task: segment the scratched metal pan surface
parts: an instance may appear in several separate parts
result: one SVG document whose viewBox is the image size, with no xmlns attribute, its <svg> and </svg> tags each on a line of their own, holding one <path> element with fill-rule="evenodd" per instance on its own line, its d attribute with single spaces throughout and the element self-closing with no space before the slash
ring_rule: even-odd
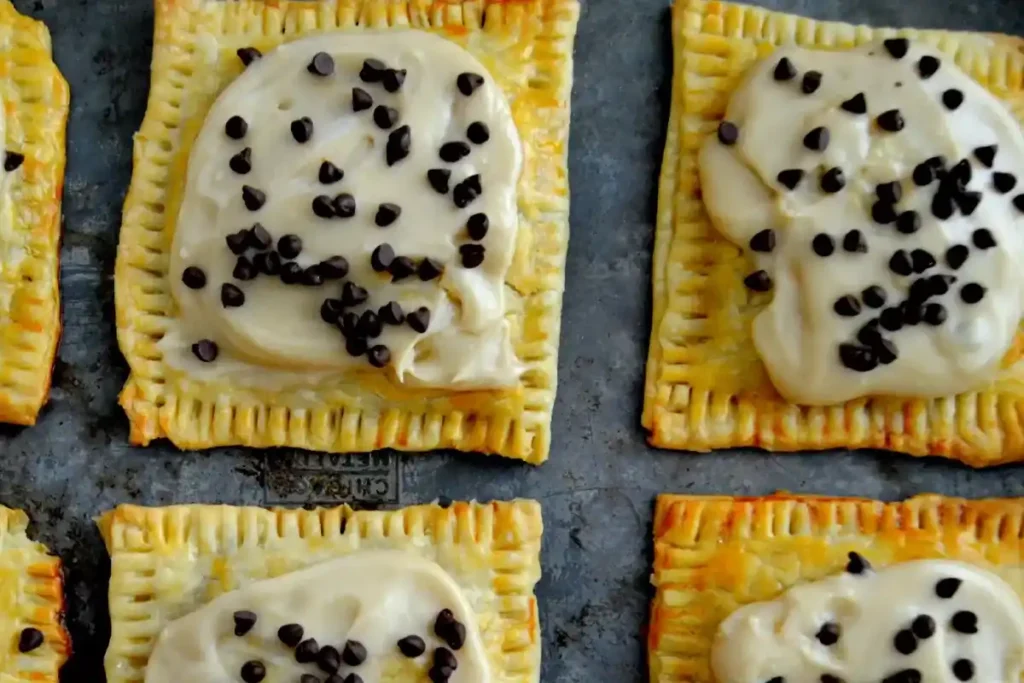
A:
<svg viewBox="0 0 1024 683">
<path fill-rule="evenodd" d="M 550 462 L 539 468 L 499 459 L 446 454 L 401 456 L 388 452 L 353 457 L 234 449 L 181 454 L 164 442 L 143 450 L 127 445 L 127 422 L 115 399 L 128 372 L 114 340 L 113 271 L 121 205 L 131 170 L 131 137 L 142 120 L 147 95 L 152 26 L 152 0 L 14 0 L 20 10 L 48 22 L 57 60 L 72 88 L 62 273 L 65 331 L 55 370 L 52 400 L 34 429 L 0 427 L 0 502 L 30 511 L 36 534 L 60 554 L 67 566 L 68 620 L 76 648 L 62 680 L 78 682 L 102 681 L 102 658 L 109 632 L 105 589 L 109 566 L 91 518 L 117 503 L 167 504 L 186 501 L 292 505 L 346 502 L 363 506 L 389 506 L 433 500 L 437 496 L 486 499 L 528 496 L 542 501 L 546 523 L 541 598 L 545 683 L 609 681 L 637 683 L 646 679 L 643 637 L 649 597 L 650 527 L 653 499 L 659 491 L 762 494 L 781 489 L 897 499 L 924 491 L 970 496 L 1024 495 L 1021 470 L 973 471 L 951 462 L 866 453 L 787 455 L 736 452 L 697 457 L 648 449 L 639 422 L 650 309 L 649 276 L 657 182 L 671 82 L 667 0 L 585 0 L 577 41 L 571 146 L 572 226 L 561 347 L 560 381 Z M 1024 7 L 1016 0 L 941 3 L 930 0 L 764 0 L 771 7 L 818 17 L 876 24 L 963 28 L 1024 34 Z"/>
</svg>

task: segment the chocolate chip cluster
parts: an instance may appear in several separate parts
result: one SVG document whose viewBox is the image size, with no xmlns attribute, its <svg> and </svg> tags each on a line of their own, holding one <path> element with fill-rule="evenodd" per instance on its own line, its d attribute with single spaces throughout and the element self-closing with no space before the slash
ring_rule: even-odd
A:
<svg viewBox="0 0 1024 683">
<path fill-rule="evenodd" d="M 339 329 L 347 353 L 355 357 L 365 356 L 369 364 L 382 369 L 392 360 L 389 347 L 374 342 L 387 326 L 407 325 L 421 335 L 429 329 L 431 312 L 426 306 L 406 312 L 397 301 L 371 302 L 369 290 L 348 278 L 350 262 L 341 254 L 302 268 L 296 261 L 304 248 L 300 236 L 286 233 L 277 239 L 258 221 L 250 227 L 228 235 L 225 243 L 236 259 L 232 281 L 220 284 L 221 303 L 226 309 L 246 305 L 245 293 L 238 283 L 264 276 L 276 278 L 285 286 L 318 287 L 338 283 L 337 293 L 324 299 L 319 312 L 324 322 Z M 389 131 L 384 153 L 388 167 L 402 162 L 409 154 L 414 139 L 410 125 L 399 125 L 403 114 L 383 100 L 386 93 L 398 93 L 406 82 L 407 70 L 391 68 L 378 59 L 364 59 L 358 77 L 365 86 L 351 88 L 351 112 L 368 112 L 377 128 Z M 369 257 L 372 270 L 394 283 L 415 275 L 423 283 L 442 277 L 446 265 L 432 258 L 401 255 L 388 241 L 381 241 Z M 347 192 L 328 193 L 326 188 L 345 181 L 345 171 L 326 159 L 318 169 L 317 180 L 324 189 L 310 199 L 310 211 L 321 220 L 345 222 L 362 209 L 356 197 Z M 468 208 L 484 191 L 478 173 L 454 181 L 452 169 L 440 165 L 427 171 L 424 183 L 440 194 L 449 195 L 456 209 Z M 489 220 L 485 213 L 470 214 L 465 226 L 466 243 L 459 245 L 461 267 L 475 268 L 483 264 Z M 445 141 L 437 152 L 442 164 L 455 164 L 472 153 L 473 147 L 485 144 L 491 136 L 486 124 L 478 121 L 468 125 L 464 140 Z M 382 202 L 373 207 L 375 225 L 384 230 L 402 219 L 402 206 L 393 202 Z M 330 78 L 335 72 L 335 62 L 329 54 L 318 51 L 305 68 L 309 78 Z M 309 143 L 316 134 L 315 122 L 305 115 L 290 122 L 290 135 L 298 146 Z M 268 201 L 267 191 L 243 183 L 240 198 L 247 210 L 258 213 Z M 228 166 L 236 175 L 245 176 L 253 170 L 253 149 L 247 145 L 228 160 Z M 484 77 L 475 73 L 461 73 L 454 84 L 462 97 L 471 97 L 484 82 Z M 232 140 L 244 141 L 249 132 L 249 122 L 235 114 L 224 123 L 224 134 Z M 192 353 L 202 362 L 216 361 L 219 351 L 216 341 L 204 338 L 192 345 Z M 195 265 L 184 268 L 180 279 L 190 290 L 207 287 L 207 274 Z M 238 57 L 246 67 L 263 56 L 258 49 L 249 47 L 238 49 Z"/>
<path fill-rule="evenodd" d="M 362 677 L 353 670 L 342 677 L 342 667 L 357 668 L 366 661 L 368 654 L 366 647 L 358 641 L 348 639 L 340 649 L 331 645 L 321 645 L 313 638 L 306 638 L 305 628 L 297 622 L 281 625 L 277 632 L 278 641 L 292 650 L 295 662 L 314 667 L 327 677 L 322 679 L 318 673 L 305 673 L 300 676 L 299 683 L 363 683 Z M 443 609 L 437 614 L 433 626 L 434 635 L 446 645 L 433 648 L 428 676 L 432 683 L 446 683 L 458 666 L 458 659 L 454 653 L 462 649 L 466 639 L 466 626 L 458 621 L 451 610 Z M 418 658 L 426 652 L 427 644 L 422 636 L 411 634 L 397 641 L 396 648 L 402 656 L 412 659 Z M 240 668 L 240 679 L 246 683 L 259 683 L 267 677 L 267 664 L 259 660 L 248 660 Z M 233 613 L 234 636 L 242 637 L 249 633 L 258 622 L 258 614 L 249 610 L 240 610 Z"/>
<path fill-rule="evenodd" d="M 888 292 L 882 283 L 871 283 L 860 291 L 844 294 L 831 304 L 835 315 L 847 318 L 867 317 L 852 338 L 838 344 L 837 357 L 841 364 L 856 372 L 867 372 L 896 360 L 900 354 L 894 338 L 901 329 L 923 324 L 934 327 L 942 326 L 949 316 L 943 296 L 957 296 L 967 305 L 979 304 L 988 290 L 982 282 L 962 282 L 956 273 L 972 254 L 977 258 L 997 245 L 990 228 L 977 224 L 961 243 L 950 246 L 943 255 L 915 246 L 913 236 L 925 227 L 924 218 L 917 211 L 900 208 L 904 186 L 910 184 L 932 193 L 929 207 L 934 226 L 955 216 L 971 217 L 983 201 L 1007 201 L 1000 196 L 1009 194 L 1017 187 L 1017 176 L 1003 169 L 992 172 L 991 187 L 983 191 L 969 189 L 975 163 L 992 170 L 997 161 L 998 145 L 991 144 L 974 149 L 970 158 L 948 160 L 939 155 L 920 160 L 909 178 L 894 178 L 877 185 L 870 211 L 872 222 L 884 229 L 892 229 L 907 237 L 907 246 L 883 255 L 893 275 L 909 279 L 906 294 L 899 296 Z M 781 192 L 792 192 L 816 172 L 817 190 L 828 195 L 842 192 L 846 186 L 846 172 L 843 168 L 822 166 L 815 170 L 792 168 L 780 170 L 776 177 Z M 831 257 L 838 249 L 857 257 L 872 253 L 870 239 L 858 229 L 851 229 L 838 236 L 822 232 L 813 237 L 807 249 L 821 259 Z M 777 62 L 771 77 L 783 87 L 798 80 L 802 94 L 814 95 L 825 77 L 818 71 L 806 71 L 801 79 L 793 62 L 785 57 Z M 909 123 L 899 109 L 889 109 L 874 115 L 874 129 L 886 135 L 899 134 Z M 830 133 L 827 127 L 816 127 L 806 132 L 801 142 L 808 151 L 824 152 L 830 144 Z M 863 116 L 869 113 L 868 95 L 856 92 L 839 105 L 850 116 Z M 754 235 L 748 245 L 752 251 L 766 253 L 775 250 L 776 233 L 769 228 Z M 774 282 L 766 271 L 759 270 L 746 276 L 743 283 L 754 292 L 771 291 Z M 723 120 L 717 128 L 718 142 L 731 147 L 740 140 L 740 130 L 733 122 Z M 916 62 L 916 72 L 921 79 L 930 79 L 942 67 L 940 59 L 926 54 Z M 899 60 L 907 55 L 910 43 L 902 38 L 884 40 L 883 47 L 892 59 Z M 961 107 L 965 95 L 956 89 L 946 89 L 939 95 L 943 107 L 951 112 Z M 1011 201 L 1016 210 L 1024 214 L 1024 194 L 1017 194 Z"/>
</svg>

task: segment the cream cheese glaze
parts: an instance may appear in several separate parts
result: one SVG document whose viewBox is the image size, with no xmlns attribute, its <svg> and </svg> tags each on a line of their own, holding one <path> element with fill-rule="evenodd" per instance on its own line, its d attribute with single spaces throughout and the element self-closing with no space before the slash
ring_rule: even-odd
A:
<svg viewBox="0 0 1024 683">
<path fill-rule="evenodd" d="M 523 369 L 513 350 L 507 313 L 514 295 L 506 291 L 505 280 L 513 255 L 518 224 L 516 186 L 521 164 L 520 141 L 503 93 L 476 59 L 451 41 L 421 31 L 335 32 L 286 43 L 249 65 L 216 99 L 193 145 L 171 253 L 170 274 L 179 313 L 160 345 L 168 361 L 198 378 L 228 377 L 243 383 L 297 384 L 320 381 L 350 370 L 375 371 L 364 356 L 349 356 L 340 331 L 320 318 L 323 300 L 340 296 L 342 279 L 316 286 L 283 285 L 278 277 L 262 275 L 244 283 L 231 277 L 237 258 L 225 245 L 226 236 L 259 222 L 276 241 L 287 233 L 302 239 L 302 250 L 295 260 L 303 269 L 340 254 L 350 264 L 346 279 L 368 290 L 367 306 L 374 310 L 395 300 L 407 314 L 424 306 L 430 313 L 429 328 L 421 334 L 408 325 L 384 325 L 383 333 L 369 343 L 386 345 L 395 382 L 411 385 L 450 388 L 493 388 L 515 385 Z M 442 277 L 425 282 L 414 274 L 396 282 L 371 267 L 371 253 L 383 242 L 417 262 L 427 256 L 445 265 Z M 426 172 L 434 167 L 451 170 L 451 187 L 472 175 L 479 174 L 483 193 L 466 208 L 456 208 L 451 191 L 444 195 L 431 188 Z M 490 219 L 482 265 L 471 268 L 461 265 L 459 246 L 474 243 L 466 234 L 467 217 L 480 212 Z M 408 72 L 397 93 L 359 79 L 361 66 L 369 58 Z M 486 124 L 490 137 L 455 164 L 440 160 L 439 149 L 445 142 L 467 141 L 467 128 L 476 121 Z M 316 195 L 352 194 L 357 205 L 351 218 L 321 218 L 311 208 Z M 408 124 L 411 141 L 408 157 L 388 165 L 385 150 L 391 132 Z M 220 348 L 216 362 L 200 363 L 189 350 L 199 339 L 211 339 Z M 227 308 L 221 302 L 221 283 L 238 285 L 246 298 L 243 306 Z M 382 203 L 398 204 L 402 213 L 389 227 L 378 227 L 374 217 Z M 457 77 L 464 71 L 483 75 L 483 83 L 468 97 L 457 89 Z M 248 210 L 242 199 L 243 184 L 264 191 L 267 202 L 257 211 Z M 374 123 L 374 109 L 382 104 L 397 110 L 399 121 L 387 130 Z M 320 51 L 333 57 L 333 73 L 320 77 L 306 68 Z M 192 290 L 182 282 L 182 271 L 192 265 L 206 273 L 206 287 Z M 304 116 L 312 120 L 312 135 L 304 145 L 295 140 L 289 126 Z M 241 175 L 229 167 L 229 160 L 244 149 L 251 148 L 251 171 Z M 321 183 L 317 171 L 328 160 L 345 173 L 339 182 Z M 241 140 L 225 134 L 226 121 L 240 115 L 249 126 Z M 358 86 L 373 97 L 373 107 L 354 112 L 352 91 Z"/>
<path fill-rule="evenodd" d="M 340 677 L 356 672 L 365 683 L 376 683 L 390 660 L 404 660 L 395 643 L 409 635 L 419 635 L 427 644 L 426 652 L 416 660 L 426 670 L 434 648 L 444 644 L 433 637 L 433 623 L 441 609 L 449 609 L 466 628 L 465 644 L 455 653 L 458 665 L 449 679 L 450 683 L 488 683 L 492 677 L 475 615 L 460 587 L 440 566 L 410 553 L 388 550 L 365 550 L 275 578 L 252 583 L 218 597 L 193 612 L 171 622 L 161 632 L 146 668 L 145 683 L 179 683 L 186 681 L 235 683 L 245 662 L 260 661 L 266 670 L 265 683 L 296 683 L 304 672 L 325 677 L 315 664 L 297 664 L 293 650 L 278 640 L 277 632 L 281 625 L 299 623 L 304 629 L 303 639 L 314 638 L 320 646 L 332 645 L 340 651 L 349 639 L 363 644 L 367 652 L 366 660 L 355 668 L 342 663 Z M 257 617 L 254 627 L 242 636 L 235 636 L 233 615 L 240 610 L 252 611 Z"/>
<path fill-rule="evenodd" d="M 965 563 L 941 560 L 921 560 L 897 564 L 877 571 L 850 572 L 792 587 L 775 600 L 745 605 L 720 624 L 713 646 L 712 665 L 716 683 L 819 683 L 829 681 L 848 683 L 941 683 L 971 680 L 981 683 L 1009 683 L 1019 681 L 1024 669 L 1024 615 L 1018 595 L 999 576 Z"/>
<path fill-rule="evenodd" d="M 995 173 L 1024 174 L 1024 134 L 1004 105 L 931 47 L 910 44 L 905 55 L 897 58 L 881 43 L 846 51 L 815 51 L 792 47 L 781 48 L 753 66 L 733 94 L 725 118 L 736 125 L 739 139 L 729 146 L 711 134 L 699 153 L 702 197 L 714 224 L 727 238 L 745 249 L 760 231 L 773 230 L 776 243 L 771 253 L 750 251 L 753 260 L 772 280 L 771 302 L 753 320 L 753 342 L 776 388 L 788 401 L 805 404 L 832 404 L 866 395 L 932 397 L 978 388 L 994 378 L 1018 328 L 1024 291 L 1024 197 L 1015 197 L 1022 189 L 997 191 Z M 888 363 L 854 358 L 870 370 L 853 370 L 840 359 L 840 344 L 851 344 L 850 352 L 864 354 L 858 331 L 906 298 L 914 279 L 942 274 L 955 276 L 946 293 L 928 298 L 936 324 L 905 322 L 898 331 L 880 330 L 897 356 Z M 959 209 L 941 221 L 930 208 L 940 182 L 919 186 L 911 179 L 918 164 L 941 155 L 949 167 L 966 158 L 974 171 L 965 191 L 980 191 L 981 203 L 967 216 Z M 899 180 L 903 196 L 894 207 L 897 213 L 916 212 L 920 229 L 912 234 L 901 232 L 896 223 L 880 224 L 871 215 L 878 185 Z M 907 276 L 894 273 L 889 260 L 897 250 L 926 250 L 938 263 L 924 272 Z M 847 180 L 841 191 L 829 193 L 820 188 L 824 172 L 839 167 Z M 822 126 L 831 134 L 824 150 L 809 149 L 804 136 Z M 862 312 L 851 316 L 838 315 L 833 306 L 843 296 L 855 296 Z M 971 251 L 964 265 L 954 269 L 944 257 L 953 245 L 964 245 Z M 876 309 L 866 304 L 861 292 L 872 285 L 883 288 L 887 302 Z M 902 130 L 888 132 L 877 117 L 895 108 L 905 121 Z M 835 249 L 829 257 L 818 256 L 811 243 L 818 234 L 829 235 Z M 844 250 L 843 239 L 853 230 L 860 231 L 867 253 Z M 788 168 L 804 171 L 798 186 L 790 191 L 777 175 Z M 795 78 L 777 81 L 773 72 L 784 57 L 796 68 Z M 997 246 L 976 249 L 972 234 L 987 227 Z M 975 156 L 974 149 L 997 145 L 992 169 Z M 841 106 L 860 93 L 866 99 L 866 112 L 854 113 Z M 961 291 L 972 282 L 985 287 L 981 301 L 966 303 L 978 290 Z M 804 83 L 810 69 L 820 74 L 820 86 Z M 922 60 L 941 59 L 936 71 L 921 66 Z"/>
</svg>

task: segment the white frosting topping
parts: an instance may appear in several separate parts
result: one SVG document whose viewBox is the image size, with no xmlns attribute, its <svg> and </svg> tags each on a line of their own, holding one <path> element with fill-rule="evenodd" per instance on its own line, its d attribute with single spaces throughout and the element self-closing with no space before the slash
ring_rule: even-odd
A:
<svg viewBox="0 0 1024 683">
<path fill-rule="evenodd" d="M 732 96 L 725 119 L 738 127 L 738 141 L 730 146 L 711 134 L 700 152 L 702 197 L 716 227 L 729 239 L 747 250 L 754 235 L 772 229 L 777 242 L 771 253 L 750 251 L 757 268 L 766 271 L 772 281 L 771 302 L 755 316 L 752 340 L 775 386 L 788 401 L 807 404 L 831 404 L 870 394 L 931 397 L 973 389 L 994 378 L 1017 330 L 1024 299 L 1024 196 L 1014 200 L 1024 189 L 1024 182 L 1001 194 L 994 173 L 1024 174 L 1024 137 L 1018 124 L 1001 102 L 943 57 L 936 72 L 923 78 L 920 64 L 938 56 L 932 48 L 910 45 L 907 55 L 895 59 L 881 43 L 847 51 L 818 51 L 784 47 L 753 66 Z M 925 321 L 879 332 L 895 347 L 895 360 L 857 339 L 859 330 L 905 299 L 915 279 L 942 274 L 955 276 L 946 293 L 928 298 Z M 935 156 L 945 157 L 947 168 L 966 158 L 974 169 L 966 191 L 980 192 L 981 202 L 969 216 L 957 208 L 948 219 L 938 220 L 930 207 L 940 182 L 919 186 L 911 179 L 917 165 Z M 896 223 L 880 224 L 871 217 L 878 184 L 900 181 L 903 198 L 894 206 L 897 214 L 916 211 L 921 229 L 908 235 Z M 889 263 L 895 251 L 927 250 L 938 264 L 910 277 L 895 273 Z M 839 167 L 846 180 L 844 189 L 830 194 L 821 188 L 823 173 Z M 820 126 L 828 129 L 830 140 L 822 152 L 804 146 L 804 136 Z M 889 110 L 899 110 L 905 124 L 901 131 L 888 131 L 876 119 Z M 843 296 L 855 296 L 862 312 L 852 316 L 838 315 L 833 306 Z M 822 232 L 832 238 L 835 252 L 826 258 L 816 254 L 811 241 Z M 947 263 L 946 254 L 956 244 L 970 249 L 967 261 L 957 269 Z M 997 246 L 981 250 L 972 243 L 974 230 L 987 227 Z M 786 188 L 777 175 L 788 168 L 805 172 L 795 191 Z M 861 232 L 867 253 L 845 250 L 844 239 L 854 229 Z M 872 285 L 884 289 L 886 302 L 874 309 L 861 293 Z M 798 73 L 791 80 L 775 80 L 774 71 L 782 58 L 788 59 Z M 974 155 L 974 149 L 997 145 L 993 168 L 988 168 Z M 866 98 L 867 113 L 851 113 L 840 106 L 860 93 Z M 975 282 L 985 288 L 982 300 L 966 304 L 962 288 Z M 872 368 L 855 370 L 839 356 L 841 344 L 853 344 L 854 364 Z M 811 69 L 821 75 L 820 87 L 805 95 L 804 78 Z"/>
<path fill-rule="evenodd" d="M 406 314 L 424 307 L 429 310 L 429 328 L 422 334 L 408 324 L 388 325 L 368 346 L 385 345 L 390 353 L 387 375 L 400 384 L 450 388 L 489 388 L 515 385 L 523 369 L 512 348 L 505 277 L 513 257 L 518 223 L 516 187 L 522 161 L 519 138 L 504 95 L 479 62 L 458 45 L 429 33 L 410 31 L 335 32 L 286 43 L 253 63 L 217 97 L 191 149 L 187 182 L 176 223 L 169 272 L 180 313 L 160 345 L 170 362 L 197 377 L 229 376 L 240 383 L 311 383 L 351 371 L 376 372 L 365 356 L 350 356 L 341 330 L 320 318 L 324 299 L 340 299 L 344 281 L 367 289 L 368 302 L 347 309 L 359 314 L 396 300 Z M 237 256 L 226 247 L 226 237 L 259 222 L 277 242 L 283 235 L 297 235 L 303 243 L 295 262 L 305 269 L 337 255 L 347 259 L 348 276 L 316 286 L 284 285 L 279 277 L 262 274 L 246 282 L 233 277 Z M 444 275 L 425 282 L 416 273 L 396 281 L 371 267 L 371 254 L 383 242 L 418 265 L 426 256 L 444 265 Z M 465 208 L 456 208 L 453 189 L 442 195 L 426 179 L 429 169 L 449 170 L 451 188 L 477 174 L 483 192 Z M 398 91 L 390 93 L 381 82 L 364 82 L 359 75 L 366 59 L 379 59 L 389 68 L 407 72 Z M 347 192 L 356 202 L 355 216 L 323 218 L 313 212 L 313 199 L 320 195 L 332 198 Z M 386 152 L 390 134 L 408 125 L 411 143 L 408 155 L 388 166 Z M 202 338 L 214 341 L 220 349 L 216 361 L 203 363 L 193 356 L 191 346 Z M 438 150 L 449 141 L 469 144 L 470 154 L 455 163 L 442 161 Z M 489 229 L 481 241 L 467 236 L 466 219 L 479 212 L 488 216 Z M 228 308 L 221 303 L 221 284 L 232 283 L 244 292 L 244 305 Z M 486 254 L 478 267 L 464 267 L 460 254 L 463 245 L 483 245 Z M 200 267 L 206 274 L 206 287 L 191 290 L 181 279 L 188 266 Z M 266 203 L 254 212 L 243 203 L 243 184 L 265 192 Z M 376 225 L 379 204 L 400 206 L 401 215 L 387 228 Z M 333 72 L 321 77 L 306 69 L 321 51 L 333 59 Z M 456 80 L 462 72 L 482 75 L 484 82 L 469 95 L 461 93 Z M 302 144 L 292 135 L 291 124 L 305 116 L 312 122 L 312 136 Z M 386 130 L 374 122 L 379 104 L 395 109 L 399 120 Z M 228 161 L 248 147 L 251 151 L 251 172 L 239 174 Z M 325 185 L 318 176 L 325 160 L 344 172 L 342 180 Z M 240 140 L 226 134 L 226 122 L 236 115 L 244 118 L 248 129 Z M 354 112 L 352 88 L 361 88 L 374 99 L 370 108 Z M 478 121 L 490 131 L 485 143 L 469 143 L 467 129 Z"/>
<path fill-rule="evenodd" d="M 347 640 L 356 641 L 366 647 L 366 660 L 356 667 L 343 664 L 338 672 L 342 679 L 355 672 L 365 683 L 377 683 L 390 667 L 415 666 L 418 681 L 431 665 L 434 648 L 446 646 L 432 634 L 434 621 L 440 611 L 447 608 L 466 628 L 465 644 L 454 653 L 458 663 L 449 683 L 488 683 L 492 676 L 473 610 L 458 585 L 439 565 L 404 551 L 371 550 L 359 552 L 272 579 L 255 582 L 218 597 L 193 612 L 168 624 L 161 632 L 146 668 L 145 683 L 180 683 L 187 680 L 208 683 L 236 683 L 246 662 L 259 662 L 265 667 L 265 683 L 297 683 L 304 672 L 326 678 L 316 663 L 298 664 L 293 649 L 280 642 L 277 632 L 282 625 L 299 623 L 304 629 L 303 639 L 314 638 L 321 647 L 330 645 L 342 651 Z M 426 652 L 413 660 L 401 654 L 396 642 L 412 634 L 425 640 Z M 245 610 L 257 614 L 255 625 L 243 636 L 235 636 L 234 613 Z"/>
<path fill-rule="evenodd" d="M 792 587 L 775 600 L 746 605 L 731 614 L 720 626 L 713 646 L 712 665 L 716 683 L 829 683 L 948 683 L 970 680 L 980 683 L 1009 683 L 1019 681 L 1024 669 L 1024 615 L 1018 595 L 997 575 L 964 563 L 940 560 L 923 560 L 900 563 L 876 572 L 846 573 Z M 817 637 L 824 627 L 839 638 Z M 932 629 L 922 616 L 932 619 Z M 969 628 L 972 618 L 977 632 Z"/>
</svg>

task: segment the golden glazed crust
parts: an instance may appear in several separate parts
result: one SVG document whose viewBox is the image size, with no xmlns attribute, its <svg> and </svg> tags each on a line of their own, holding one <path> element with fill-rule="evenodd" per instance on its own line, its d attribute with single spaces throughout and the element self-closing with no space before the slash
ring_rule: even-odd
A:
<svg viewBox="0 0 1024 683">
<path fill-rule="evenodd" d="M 576 0 L 444 0 L 334 0 L 319 2 L 243 0 L 157 0 L 151 93 L 145 121 L 135 138 L 133 179 L 125 205 L 116 269 L 116 306 L 119 344 L 132 369 L 120 400 L 131 422 L 131 441 L 140 445 L 165 436 L 183 450 L 227 445 L 286 446 L 336 452 L 366 451 L 386 447 L 412 451 L 446 448 L 493 453 L 537 463 L 547 459 L 556 382 L 557 352 L 568 228 L 567 148 L 572 67 L 571 50 L 579 8 Z M 291 391 L 253 390 L 222 382 L 203 383 L 170 370 L 157 345 L 176 313 L 168 281 L 168 262 L 190 145 L 216 95 L 242 71 L 236 49 L 251 45 L 266 51 L 285 41 L 318 31 L 361 28 L 426 29 L 460 44 L 484 64 L 508 97 L 524 150 L 524 167 L 518 185 L 520 225 L 513 263 L 506 281 L 513 300 L 514 349 L 527 370 L 516 388 L 506 391 L 450 392 L 401 388 L 368 373 L 327 385 Z"/>
<path fill-rule="evenodd" d="M 720 623 L 742 604 L 773 599 L 795 584 L 821 579 L 842 571 L 852 550 L 863 555 L 875 568 L 916 559 L 951 559 L 982 567 L 999 575 L 1024 599 L 1024 579 L 1020 571 L 1024 517 L 1024 499 L 967 500 L 928 495 L 893 504 L 863 499 L 780 495 L 758 498 L 661 495 L 657 502 L 654 526 L 655 561 L 652 581 L 656 588 L 648 636 L 649 671 L 651 683 L 713 683 L 709 659 L 714 636 Z"/>
<path fill-rule="evenodd" d="M 535 500 L 485 503 L 457 502 L 445 509 L 431 504 L 390 511 L 354 511 L 347 506 L 313 511 L 194 505 L 154 508 L 125 505 L 104 514 L 98 522 L 111 557 L 110 603 L 111 641 L 104 660 L 108 683 L 142 682 L 146 665 L 160 631 L 170 621 L 192 611 L 221 594 L 260 579 L 271 578 L 364 548 L 410 550 L 441 565 L 464 591 L 478 618 L 495 680 L 524 683 L 539 681 L 540 653 L 539 621 L 534 586 L 540 577 L 541 509 Z"/>
<path fill-rule="evenodd" d="M 807 407 L 786 403 L 775 390 L 752 344 L 751 322 L 764 304 L 753 302 L 741 280 L 750 269 L 743 252 L 714 230 L 702 202 L 696 155 L 706 136 L 713 133 L 743 72 L 757 59 L 786 43 L 821 49 L 844 49 L 897 34 L 933 45 L 1004 102 L 1024 122 L 1024 40 L 1002 35 L 907 29 L 894 30 L 819 21 L 743 5 L 701 0 L 676 0 L 673 11 L 674 73 L 672 106 L 661 175 L 653 270 L 653 318 L 642 421 L 654 446 L 695 451 L 748 446 L 783 451 L 835 448 L 881 448 L 917 455 L 943 455 L 978 467 L 1024 459 L 1024 362 L 1019 361 L 1024 338 L 1020 333 L 999 379 L 987 390 L 930 400 L 883 397 L 864 398 L 829 407 Z"/>
<path fill-rule="evenodd" d="M 49 31 L 42 23 L 20 15 L 8 0 L 0 0 L 0 89 L 6 133 L 4 149 L 25 155 L 24 163 L 9 177 L 0 211 L 0 422 L 32 425 L 48 396 L 53 362 L 61 327 L 58 284 L 61 202 L 65 161 L 65 129 L 69 108 L 69 88 L 52 60 Z"/>
<path fill-rule="evenodd" d="M 46 547 L 29 539 L 26 533 L 29 520 L 25 512 L 0 506 L 0 639 L 0 680 L 7 682 L 58 683 L 58 671 L 70 654 L 71 642 L 62 622 L 64 606 L 62 571 L 60 560 L 49 553 Z M 27 653 L 19 653 L 18 646 L 20 633 L 29 626 L 43 633 L 44 641 L 40 647 Z"/>
</svg>

